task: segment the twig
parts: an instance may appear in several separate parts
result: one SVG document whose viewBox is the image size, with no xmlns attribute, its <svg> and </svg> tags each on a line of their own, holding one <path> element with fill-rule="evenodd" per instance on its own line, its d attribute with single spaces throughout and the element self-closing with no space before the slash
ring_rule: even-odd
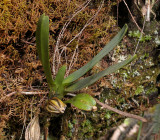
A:
<svg viewBox="0 0 160 140">
<path fill-rule="evenodd" d="M 59 51 L 60 41 L 63 36 L 64 33 L 66 29 L 74 17 L 80 12 L 89 4 L 91 0 L 89 0 L 83 4 L 85 6 L 82 6 L 78 9 L 81 9 L 75 13 L 70 19 L 70 20 L 65 23 L 61 31 L 57 40 L 55 51 L 53 57 L 53 63 L 52 70 L 54 75 L 55 75 L 57 70 L 58 70 L 60 63 L 60 59 L 61 55 Z M 79 33 L 75 35 L 76 36 L 72 38 L 65 46 L 66 47 L 78 37 L 82 34 L 83 30 L 93 21 L 98 14 L 102 7 L 104 3 L 104 0 L 102 0 L 101 3 L 101 4 L 98 8 L 97 12 L 90 18 L 84 26 Z M 56 63 L 56 56 L 58 61 L 57 68 L 54 66 L 56 66 L 55 61 Z M 78 49 L 77 46 L 76 49 Z M 75 50 L 74 54 L 76 52 Z"/>
<path fill-rule="evenodd" d="M 66 22 L 63 27 L 58 37 L 56 44 L 55 50 L 53 56 L 53 64 L 52 69 L 54 76 L 56 73 L 56 67 L 55 69 L 56 63 L 55 65 L 56 59 L 57 54 L 59 58 L 59 47 L 61 39 L 63 36 L 66 29 L 74 17 L 80 12 L 84 9 L 85 9 L 88 4 L 89 4 L 91 0 L 88 0 L 82 4 L 78 9 L 78 11 L 74 14 L 73 15 L 69 20 L 69 21 Z M 57 67 L 58 69 L 58 66 Z"/>
<path fill-rule="evenodd" d="M 135 55 L 138 47 L 139 45 L 139 43 L 142 37 L 143 32 L 145 25 L 145 20 L 144 18 L 143 26 L 140 37 L 137 44 L 135 49 L 134 54 Z"/>
<path fill-rule="evenodd" d="M 58 63 L 57 68 L 59 68 L 59 64 L 61 63 L 61 57 L 64 51 L 65 53 L 65 59 L 66 57 L 66 49 L 68 48 L 64 47 L 63 47 L 61 51 L 62 52 L 58 52 L 59 56 L 58 54 Z M 67 63 L 67 62 L 66 61 L 66 63 Z"/>
<path fill-rule="evenodd" d="M 34 95 L 47 94 L 49 92 L 40 92 L 38 91 L 34 92 L 36 91 L 32 92 L 27 92 L 23 91 L 21 92 L 13 92 L 6 95 L 0 99 L 0 102 L 2 102 L 7 98 L 13 96 L 14 94 L 18 94 L 19 93 L 19 94 L 30 95 Z"/>
<path fill-rule="evenodd" d="M 21 40 L 22 42 L 30 45 L 35 45 L 36 43 L 29 42 L 22 39 Z"/>
<path fill-rule="evenodd" d="M 118 12 L 119 6 L 119 2 L 117 2 L 117 25 L 118 27 L 118 22 L 119 10 Z"/>
<path fill-rule="evenodd" d="M 137 23 L 134 18 L 126 2 L 124 1 L 126 0 L 123 0 L 123 1 L 127 8 L 132 18 L 138 29 L 139 30 L 143 33 L 142 30 Z"/>
<path fill-rule="evenodd" d="M 104 108 L 110 110 L 119 114 L 127 117 L 132 118 L 139 120 L 143 122 L 147 122 L 147 120 L 145 118 L 132 114 L 125 112 L 121 111 L 110 106 L 101 102 L 97 99 L 95 97 L 96 102 Z"/>
<path fill-rule="evenodd" d="M 74 51 L 73 55 L 71 59 L 71 61 L 69 65 L 67 72 L 66 70 L 66 76 L 65 74 L 66 78 L 68 76 L 71 69 L 75 63 L 77 59 L 78 55 L 78 44 L 77 42 L 76 49 Z M 79 43 L 79 38 L 78 41 Z"/>
<path fill-rule="evenodd" d="M 65 45 L 66 47 L 77 38 L 78 38 L 78 42 L 79 42 L 80 38 L 80 36 L 86 27 L 91 24 L 91 23 L 97 16 L 103 6 L 104 2 L 104 0 L 102 0 L 100 6 L 99 6 L 97 11 L 87 22 L 78 34 L 74 35 L 76 36 L 74 37 Z M 76 59 L 78 55 L 76 52 L 78 52 L 76 50 L 78 50 L 78 43 L 74 52 L 70 63 L 69 66 L 68 71 L 67 69 L 66 75 L 68 75 L 71 69 L 76 61 Z M 74 60 L 74 58 L 76 54 L 76 58 Z"/>
<path fill-rule="evenodd" d="M 83 31 L 94 19 L 98 14 L 102 7 L 104 3 L 104 0 L 102 0 L 101 4 L 98 8 L 97 12 L 89 19 L 80 32 L 76 35 L 75 36 L 75 37 L 71 39 L 69 43 L 67 43 L 67 45 L 65 46 L 67 46 L 76 38 L 80 35 Z"/>
<path fill-rule="evenodd" d="M 49 92 L 40 92 L 36 91 L 38 92 L 20 92 L 20 94 L 29 95 L 34 95 L 47 94 Z"/>
<path fill-rule="evenodd" d="M 13 95 L 17 93 L 15 92 L 11 92 L 13 93 L 8 94 L 0 99 L 0 102 L 3 102 L 7 97 L 11 97 Z"/>
</svg>

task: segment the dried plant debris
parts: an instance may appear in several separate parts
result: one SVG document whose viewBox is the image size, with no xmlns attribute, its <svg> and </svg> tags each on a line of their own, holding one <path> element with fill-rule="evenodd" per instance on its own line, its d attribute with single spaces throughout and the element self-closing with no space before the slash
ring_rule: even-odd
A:
<svg viewBox="0 0 160 140">
<path fill-rule="evenodd" d="M 39 119 L 38 115 L 36 116 L 34 116 L 33 120 L 32 118 L 26 129 L 25 134 L 25 140 L 39 140 L 40 138 L 40 130 Z"/>
</svg>

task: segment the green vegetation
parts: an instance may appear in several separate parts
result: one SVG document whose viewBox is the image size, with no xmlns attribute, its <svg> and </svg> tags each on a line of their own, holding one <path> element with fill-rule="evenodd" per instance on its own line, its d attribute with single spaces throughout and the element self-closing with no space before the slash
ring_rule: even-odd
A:
<svg viewBox="0 0 160 140">
<path fill-rule="evenodd" d="M 151 35 L 144 35 L 142 34 L 141 36 L 141 32 L 138 30 L 136 31 L 129 31 L 128 36 L 131 37 L 135 38 L 141 42 L 144 42 L 149 41 L 153 38 L 152 37 Z"/>
<path fill-rule="evenodd" d="M 127 64 L 133 60 L 136 56 L 131 57 L 126 60 L 112 66 L 94 75 L 85 78 L 81 80 L 77 80 L 81 77 L 87 72 L 95 65 L 107 54 L 120 42 L 127 30 L 127 25 L 124 26 L 121 30 L 110 42 L 110 43 L 105 46 L 92 60 L 78 70 L 69 75 L 68 77 L 64 78 L 66 67 L 67 66 L 62 66 L 59 70 L 54 81 L 52 78 L 51 71 L 50 67 L 49 58 L 48 41 L 49 43 L 49 18 L 43 14 L 40 18 L 37 26 L 36 37 L 36 41 L 38 53 L 40 59 L 49 85 L 50 91 L 50 100 L 54 95 L 55 94 L 58 98 L 62 99 L 64 95 L 68 92 L 74 92 L 80 90 L 85 87 L 89 86 L 94 83 L 101 78 L 106 75 L 117 71 L 119 69 Z M 67 101 L 67 103 L 71 103 L 78 108 L 85 110 L 89 110 L 88 111 L 92 109 L 92 106 L 95 106 L 96 102 L 94 100 L 91 96 L 85 95 L 84 93 L 82 94 L 78 94 L 76 98 L 75 96 L 74 98 Z M 91 107 L 87 107 L 88 104 Z M 85 106 L 84 104 L 85 101 Z"/>
</svg>

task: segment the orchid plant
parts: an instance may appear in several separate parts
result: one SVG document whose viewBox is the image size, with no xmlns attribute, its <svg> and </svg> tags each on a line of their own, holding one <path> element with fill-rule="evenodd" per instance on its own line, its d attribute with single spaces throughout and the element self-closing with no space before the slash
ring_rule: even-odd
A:
<svg viewBox="0 0 160 140">
<path fill-rule="evenodd" d="M 37 25 L 36 36 L 36 45 L 38 52 L 39 57 L 42 64 L 47 81 L 50 90 L 49 99 L 53 97 L 59 98 L 55 100 L 60 100 L 68 93 L 69 93 L 81 90 L 81 89 L 91 85 L 104 76 L 117 71 L 117 70 L 121 68 L 133 60 L 136 56 L 131 56 L 127 59 L 117 64 L 113 65 L 102 71 L 93 75 L 92 75 L 80 80 L 78 79 L 81 77 L 89 71 L 94 66 L 105 56 L 121 41 L 126 32 L 129 26 L 125 25 L 124 26 L 116 36 L 98 53 L 95 57 L 82 67 L 76 71 L 72 73 L 67 77 L 65 79 L 66 65 L 63 65 L 58 71 L 54 80 L 52 77 L 52 74 L 49 61 L 49 17 L 44 14 L 42 15 L 41 15 Z M 90 111 L 96 104 L 96 102 L 93 97 L 86 93 L 81 93 L 70 99 L 64 102 L 66 103 L 70 103 L 72 104 L 76 107 L 80 109 Z"/>
</svg>

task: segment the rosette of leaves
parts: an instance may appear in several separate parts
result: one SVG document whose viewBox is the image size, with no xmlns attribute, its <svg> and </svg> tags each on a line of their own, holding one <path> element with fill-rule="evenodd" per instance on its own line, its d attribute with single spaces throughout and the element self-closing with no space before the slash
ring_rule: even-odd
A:
<svg viewBox="0 0 160 140">
<path fill-rule="evenodd" d="M 65 78 L 64 77 L 66 71 L 66 67 L 65 65 L 60 68 L 57 74 L 55 79 L 52 78 L 51 70 L 49 60 L 49 45 L 48 47 L 49 41 L 49 17 L 44 14 L 42 15 L 41 15 L 39 20 L 38 22 L 36 34 L 36 45 L 38 52 L 39 57 L 41 61 L 44 71 L 50 90 L 50 97 L 55 96 L 61 99 L 69 92 L 74 92 L 91 85 L 104 76 L 114 72 L 121 68 L 133 60 L 136 56 L 131 56 L 127 59 L 122 62 L 119 63 L 111 66 L 104 70 L 98 73 L 80 80 L 78 79 L 81 77 L 85 74 L 105 56 L 119 43 L 125 34 L 129 26 L 125 25 L 124 26 L 120 31 L 103 49 L 90 61 L 82 67 Z M 92 109 L 92 107 L 96 105 L 96 103 L 93 97 L 85 93 L 81 93 L 83 94 L 79 94 L 66 102 L 66 103 L 70 103 L 74 105 L 76 107 L 83 110 L 87 110 L 88 111 Z"/>
</svg>

